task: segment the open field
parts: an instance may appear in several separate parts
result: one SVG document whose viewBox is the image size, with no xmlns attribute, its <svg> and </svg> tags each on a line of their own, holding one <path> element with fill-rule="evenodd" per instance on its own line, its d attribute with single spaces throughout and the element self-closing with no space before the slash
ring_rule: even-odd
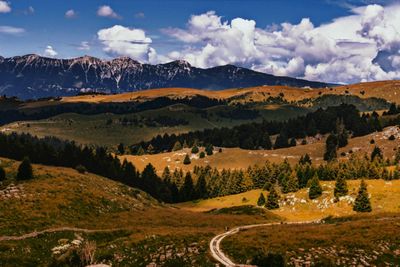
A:
<svg viewBox="0 0 400 267">
<path fill-rule="evenodd" d="M 357 216 L 328 220 L 326 224 L 318 225 L 281 225 L 256 228 L 242 231 L 223 240 L 222 248 L 235 262 L 246 263 L 258 254 L 279 254 L 284 256 L 288 266 L 305 266 L 311 263 L 315 266 L 396 266 L 400 265 L 400 242 L 399 238 L 400 214 L 383 214 L 378 216 Z"/>
<path fill-rule="evenodd" d="M 303 156 L 307 153 L 311 156 L 313 163 L 318 164 L 323 163 L 323 155 L 325 151 L 325 137 L 321 137 L 320 140 L 313 139 L 309 139 L 310 144 L 304 145 L 299 144 L 295 147 L 272 150 L 248 150 L 237 148 L 222 148 L 222 153 L 219 153 L 217 147 L 213 155 L 200 159 L 197 155 L 191 154 L 188 148 L 181 150 L 172 152 L 150 155 L 137 156 L 131 155 L 120 156 L 121 160 L 126 159 L 132 162 L 135 166 L 141 170 L 150 162 L 160 174 L 167 165 L 172 170 L 181 168 L 185 171 L 191 171 L 194 165 L 201 166 L 205 166 L 209 165 L 220 170 L 225 169 L 245 169 L 250 166 L 264 164 L 267 160 L 271 162 L 281 162 L 286 159 L 292 164 L 296 164 L 299 160 L 301 156 Z M 393 159 L 396 151 L 400 144 L 400 131 L 398 127 L 389 127 L 380 132 L 374 133 L 361 137 L 349 139 L 349 144 L 345 147 L 338 149 L 338 157 L 344 160 L 352 154 L 364 155 L 365 154 L 370 155 L 375 146 L 380 147 L 385 158 Z M 183 160 L 186 154 L 191 155 L 191 165 L 184 165 Z M 389 138 L 392 134 L 397 138 L 391 141 Z M 369 143 L 372 139 L 376 142 L 373 144 Z M 302 141 L 298 139 L 298 144 Z"/>
<path fill-rule="evenodd" d="M 144 266 L 152 262 L 166 262 L 169 249 L 174 249 L 174 256 L 182 250 L 184 261 L 179 262 L 181 267 L 193 260 L 198 262 L 194 266 L 213 266 L 207 254 L 208 240 L 227 226 L 231 227 L 249 223 L 258 223 L 278 219 L 268 212 L 261 215 L 244 215 L 194 213 L 174 206 L 160 204 L 145 193 L 92 174 L 80 174 L 73 169 L 34 165 L 35 180 L 17 183 L 13 180 L 18 162 L 2 158 L 0 165 L 6 168 L 8 179 L 0 187 L 0 236 L 20 235 L 51 228 L 66 227 L 75 227 L 94 230 L 107 230 L 107 232 L 82 233 L 78 231 L 49 233 L 19 241 L 0 241 L 0 262 L 2 266 L 47 265 L 53 257 L 51 249 L 65 242 L 77 239 L 77 234 L 85 240 L 96 241 L 97 245 L 96 260 L 106 262 L 118 262 L 123 265 L 137 261 L 137 266 Z M 191 252 L 187 250 L 190 246 Z M 161 252 L 166 248 L 166 252 Z"/>
<path fill-rule="evenodd" d="M 66 97 L 62 98 L 61 102 L 73 103 L 78 102 L 89 102 L 93 103 L 110 102 L 123 102 L 137 100 L 141 101 L 163 96 L 170 97 L 189 97 L 195 95 L 201 95 L 213 98 L 222 99 L 237 98 L 246 100 L 263 101 L 270 96 L 275 97 L 284 94 L 284 98 L 289 101 L 297 101 L 309 98 L 316 98 L 324 94 L 355 95 L 364 98 L 376 97 L 400 104 L 400 93 L 397 92 L 400 88 L 400 81 L 381 81 L 377 82 L 359 83 L 358 84 L 339 86 L 330 88 L 310 89 L 297 88 L 282 86 L 266 86 L 236 89 L 231 89 L 219 91 L 212 91 L 184 88 L 168 88 L 147 90 L 121 94 L 117 95 L 90 95 L 70 97 Z"/>
<path fill-rule="evenodd" d="M 336 203 L 334 201 L 333 191 L 334 187 L 334 181 L 321 182 L 324 191 L 322 196 L 316 200 L 309 200 L 307 189 L 302 189 L 295 193 L 285 194 L 281 196 L 281 205 L 279 209 L 272 211 L 275 214 L 290 221 L 307 221 L 325 218 L 328 216 L 335 216 L 335 217 L 352 215 L 356 213 L 352 209 L 352 204 L 357 194 L 360 180 L 348 180 L 349 196 Z M 368 187 L 368 192 L 371 196 L 371 201 L 374 213 L 396 212 L 400 213 L 400 180 L 391 181 L 377 180 L 366 180 Z M 179 207 L 191 211 L 202 212 L 211 210 L 243 205 L 256 205 L 259 196 L 262 191 L 265 196 L 269 193 L 262 190 L 253 190 L 244 193 L 209 199 L 179 204 Z"/>
<path fill-rule="evenodd" d="M 96 115 L 85 115 L 73 113 L 66 113 L 52 117 L 47 119 L 15 122 L 0 127 L 0 131 L 8 132 L 27 133 L 41 137 L 50 136 L 54 136 L 66 140 L 73 140 L 82 144 L 93 144 L 104 146 L 114 147 L 121 143 L 128 145 L 149 140 L 153 137 L 159 135 L 176 133 L 176 134 L 209 128 L 231 127 L 253 121 L 261 121 L 263 118 L 269 120 L 284 120 L 298 116 L 306 113 L 306 109 L 294 107 L 289 105 L 276 107 L 269 109 L 260 110 L 260 116 L 252 120 L 234 119 L 220 116 L 218 112 L 230 108 L 223 106 L 218 106 L 200 110 L 184 105 L 178 104 L 163 108 L 144 111 L 135 113 L 121 114 L 104 113 Z M 161 116 L 181 120 L 188 123 L 174 126 L 160 125 L 149 125 L 144 122 L 147 120 L 151 121 Z M 135 119 L 139 120 L 139 125 L 124 125 L 119 121 L 125 119 Z"/>
</svg>

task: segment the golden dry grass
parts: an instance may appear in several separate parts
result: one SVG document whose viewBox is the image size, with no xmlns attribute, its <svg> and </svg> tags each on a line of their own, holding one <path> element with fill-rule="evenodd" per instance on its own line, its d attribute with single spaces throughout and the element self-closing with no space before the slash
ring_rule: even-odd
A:
<svg viewBox="0 0 400 267">
<path fill-rule="evenodd" d="M 316 98 L 322 95 L 328 94 L 349 95 L 355 95 L 364 98 L 374 97 L 386 99 L 387 101 L 400 103 L 400 93 L 398 93 L 400 86 L 400 81 L 392 80 L 394 81 L 384 81 L 361 83 L 356 84 L 339 86 L 330 88 L 310 89 L 299 88 L 283 86 L 264 86 L 236 89 L 230 89 L 218 91 L 213 91 L 185 88 L 165 88 L 146 90 L 120 94 L 114 95 L 89 95 L 69 97 L 63 97 L 60 102 L 56 101 L 43 101 L 26 103 L 24 107 L 29 108 L 50 105 L 55 105 L 58 103 L 65 103 L 88 102 L 92 103 L 111 102 L 146 101 L 146 100 L 164 96 L 173 98 L 197 95 L 203 95 L 211 98 L 224 99 L 235 97 L 239 97 L 250 101 L 262 101 L 271 96 L 275 97 L 283 93 L 286 100 L 291 101 L 297 101 L 309 98 Z"/>
<path fill-rule="evenodd" d="M 222 148 L 222 154 L 216 150 L 214 154 L 201 159 L 197 155 L 191 155 L 189 148 L 177 151 L 152 155 L 146 155 L 140 156 L 128 155 L 120 156 L 121 160 L 126 159 L 134 164 L 138 169 L 143 170 L 146 165 L 150 163 L 157 169 L 158 173 L 162 173 L 163 169 L 167 166 L 172 170 L 176 168 L 186 171 L 191 171 L 195 165 L 200 166 L 204 166 L 209 165 L 220 170 L 225 169 L 245 169 L 256 164 L 261 165 L 267 161 L 279 163 L 286 159 L 292 164 L 296 164 L 302 155 L 309 154 L 314 164 L 319 164 L 323 163 L 323 155 L 325 151 L 325 137 L 315 143 L 304 145 L 298 145 L 294 147 L 272 150 L 248 150 L 237 148 Z M 388 140 L 391 131 L 397 127 L 387 127 L 384 131 L 370 134 L 365 136 L 349 139 L 349 144 L 345 147 L 338 149 L 338 156 L 344 160 L 349 157 L 350 150 L 355 154 L 362 155 L 366 154 L 369 156 L 375 146 L 380 147 L 385 158 L 393 159 L 397 149 L 400 145 L 400 138 L 392 141 Z M 184 165 L 183 160 L 187 153 L 192 156 L 191 165 Z M 369 144 L 372 139 L 376 142 L 373 144 Z M 341 157 L 342 152 L 347 154 Z"/>
<path fill-rule="evenodd" d="M 398 232 L 400 229 L 400 218 L 399 214 L 382 214 L 378 215 L 370 215 L 354 216 L 344 219 L 342 222 L 319 225 L 280 225 L 269 227 L 261 227 L 239 232 L 238 234 L 230 236 L 222 242 L 222 247 L 228 254 L 232 258 L 237 262 L 243 263 L 251 259 L 259 252 L 264 252 L 265 254 L 269 252 L 276 253 L 286 256 L 287 261 L 294 263 L 294 258 L 301 256 L 307 255 L 308 260 L 315 264 L 321 258 L 328 259 L 318 266 L 367 266 L 365 260 L 375 266 L 397 266 L 400 261 L 398 254 L 399 243 Z M 359 262 L 360 265 L 355 264 L 350 262 Z M 363 258 L 365 262 L 361 265 L 362 261 Z M 339 259 L 341 263 L 337 263 Z"/>
<path fill-rule="evenodd" d="M 17 197 L 1 198 L 0 205 L 0 235 L 16 235 L 44 229 L 65 226 L 92 229 L 108 229 L 121 228 L 132 231 L 132 239 L 139 240 L 153 234 L 162 235 L 182 235 L 200 233 L 210 233 L 222 231 L 227 226 L 234 226 L 250 223 L 258 223 L 268 221 L 268 217 L 260 216 L 194 213 L 171 205 L 160 204 L 145 193 L 93 174 L 80 174 L 76 171 L 68 168 L 52 167 L 41 165 L 34 165 L 35 179 L 15 184 L 21 189 Z M 1 158 L 1 166 L 4 166 L 10 178 L 14 176 L 19 162 Z M 0 190 L 5 188 L 4 184 Z"/>
<path fill-rule="evenodd" d="M 289 202 L 278 209 L 273 211 L 273 213 L 290 221 L 306 221 L 320 219 L 329 216 L 333 216 L 338 217 L 352 215 L 356 213 L 352 210 L 352 206 L 347 200 L 342 200 L 337 203 L 333 203 L 333 196 L 334 182 L 331 181 L 327 182 L 321 182 L 324 192 L 322 196 L 316 201 L 312 201 L 308 199 L 307 189 L 302 189 L 295 193 L 291 193 L 280 196 L 284 199 L 289 199 L 296 198 L 292 206 Z M 371 196 L 371 201 L 374 214 L 386 212 L 400 212 L 400 181 L 367 180 L 368 187 L 368 191 Z M 262 191 L 266 197 L 268 192 L 260 190 L 253 190 L 245 193 L 192 202 L 183 203 L 178 206 L 191 211 L 202 212 L 209 210 L 242 205 L 247 204 L 252 205 L 256 205 L 257 199 Z M 357 194 L 360 180 L 350 180 L 348 183 L 349 193 L 350 197 L 355 198 Z M 326 201 L 328 205 L 323 205 Z"/>
</svg>

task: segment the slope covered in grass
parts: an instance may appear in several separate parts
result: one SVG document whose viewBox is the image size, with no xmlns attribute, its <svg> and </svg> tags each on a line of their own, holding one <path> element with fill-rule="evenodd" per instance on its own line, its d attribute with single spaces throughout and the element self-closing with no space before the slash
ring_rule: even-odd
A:
<svg viewBox="0 0 400 267">
<path fill-rule="evenodd" d="M 208 242 L 213 236 L 226 228 L 251 223 L 259 223 L 277 220 L 276 216 L 270 213 L 256 214 L 216 214 L 196 213 L 160 203 L 141 191 L 92 174 L 81 174 L 72 169 L 39 165 L 33 165 L 35 179 L 18 183 L 14 179 L 19 162 L 1 158 L 0 165 L 4 167 L 7 173 L 7 180 L 0 185 L 0 266 L 47 266 L 57 258 L 52 249 L 72 242 L 77 239 L 85 241 L 95 242 L 97 246 L 95 263 L 103 262 L 114 265 L 129 266 L 145 266 L 153 262 L 163 264 L 170 261 L 181 266 L 212 266 L 212 261 L 207 254 Z M 51 229 L 56 230 L 20 240 L 7 240 L 6 236 L 17 236 Z M 90 231 L 76 230 L 60 231 L 56 229 L 65 227 L 86 229 Z M 56 266 L 65 266 L 57 262 Z"/>
</svg>

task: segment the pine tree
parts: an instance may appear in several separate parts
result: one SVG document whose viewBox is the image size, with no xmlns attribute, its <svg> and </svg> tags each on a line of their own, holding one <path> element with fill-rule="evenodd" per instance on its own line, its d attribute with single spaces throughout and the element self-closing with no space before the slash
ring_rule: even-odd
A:
<svg viewBox="0 0 400 267">
<path fill-rule="evenodd" d="M 289 147 L 289 145 L 287 133 L 285 129 L 282 129 L 277 137 L 275 141 L 274 148 L 275 149 L 284 148 Z"/>
<path fill-rule="evenodd" d="M 162 180 L 166 181 L 170 181 L 172 180 L 172 176 L 169 168 L 167 167 L 169 166 L 166 166 L 163 171 L 162 176 Z"/>
<path fill-rule="evenodd" d="M 327 139 L 326 142 L 326 151 L 324 155 L 324 160 L 329 161 L 331 161 L 337 158 L 337 154 L 338 142 L 337 136 L 333 134 L 330 134 Z"/>
<path fill-rule="evenodd" d="M 183 164 L 187 165 L 191 164 L 191 162 L 190 158 L 188 154 L 187 153 L 183 161 Z"/>
<path fill-rule="evenodd" d="M 192 177 L 190 172 L 187 172 L 185 178 L 184 183 L 181 189 L 180 193 L 181 199 L 182 201 L 186 201 L 193 200 L 195 191 L 194 190 L 193 182 Z"/>
<path fill-rule="evenodd" d="M 302 155 L 299 161 L 299 164 L 303 165 L 306 164 L 310 164 L 311 166 L 312 162 L 312 161 L 309 155 L 306 153 L 303 157 Z"/>
<path fill-rule="evenodd" d="M 205 150 L 208 156 L 213 155 L 213 147 L 210 143 L 209 145 L 207 145 Z"/>
<path fill-rule="evenodd" d="M 257 202 L 257 205 L 260 206 L 260 207 L 265 205 L 265 201 L 266 201 L 263 193 L 260 193 L 260 195 Z"/>
<path fill-rule="evenodd" d="M 348 190 L 347 183 L 345 177 L 341 174 L 339 173 L 337 178 L 336 181 L 334 191 L 334 196 L 337 198 L 344 196 L 348 194 Z"/>
<path fill-rule="evenodd" d="M 276 191 L 274 186 L 272 186 L 268 195 L 266 204 L 266 208 L 270 210 L 279 208 L 279 196 L 277 192 Z"/>
<path fill-rule="evenodd" d="M 195 190 L 196 194 L 196 197 L 200 199 L 204 199 L 208 197 L 207 190 L 207 183 L 205 178 L 204 175 L 200 175 L 197 181 Z"/>
<path fill-rule="evenodd" d="M 199 152 L 199 148 L 195 145 L 194 145 L 191 150 L 191 153 L 196 154 Z"/>
<path fill-rule="evenodd" d="M 311 118 L 308 122 L 306 129 L 306 132 L 308 136 L 315 136 L 317 134 L 317 130 L 315 120 Z"/>
<path fill-rule="evenodd" d="M 182 144 L 178 141 L 176 141 L 172 149 L 172 151 L 177 151 L 182 149 Z"/>
<path fill-rule="evenodd" d="M 148 144 L 150 145 L 147 147 L 147 153 L 152 154 L 154 152 L 154 148 L 152 144 Z"/>
<path fill-rule="evenodd" d="M 322 195 L 322 188 L 321 186 L 317 175 L 313 175 L 315 176 L 310 180 L 309 197 L 311 199 L 315 199 Z"/>
<path fill-rule="evenodd" d="M 375 159 L 382 160 L 383 158 L 382 152 L 380 148 L 377 146 L 375 146 L 371 154 L 371 161 L 374 161 Z"/>
<path fill-rule="evenodd" d="M 6 174 L 4 168 L 0 166 L 0 182 L 4 181 L 6 178 Z"/>
<path fill-rule="evenodd" d="M 123 155 L 125 151 L 125 148 L 123 143 L 121 143 L 117 146 L 119 147 L 117 148 L 120 155 Z"/>
<path fill-rule="evenodd" d="M 372 210 L 371 204 L 370 201 L 367 190 L 367 185 L 364 180 L 361 180 L 360 187 L 359 189 L 357 198 L 356 198 L 354 203 L 353 210 L 357 212 L 371 212 Z"/>
<path fill-rule="evenodd" d="M 142 146 L 139 146 L 139 147 L 136 154 L 140 156 L 145 154 L 145 152 Z"/>
<path fill-rule="evenodd" d="M 297 145 L 296 139 L 295 138 L 291 138 L 289 145 L 290 146 L 292 147 Z"/>
<path fill-rule="evenodd" d="M 261 147 L 268 150 L 272 149 L 272 143 L 270 137 L 270 136 L 267 131 L 262 137 L 262 139 L 260 143 Z"/>
<path fill-rule="evenodd" d="M 33 172 L 30 160 L 28 157 L 25 157 L 19 166 L 17 176 L 17 180 L 28 180 L 33 178 Z"/>
</svg>

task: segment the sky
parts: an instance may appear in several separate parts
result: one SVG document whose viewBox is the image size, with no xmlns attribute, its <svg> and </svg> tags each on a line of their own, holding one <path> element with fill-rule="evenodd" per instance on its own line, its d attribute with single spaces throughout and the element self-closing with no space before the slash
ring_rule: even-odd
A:
<svg viewBox="0 0 400 267">
<path fill-rule="evenodd" d="M 0 0 L 0 56 L 7 57 L 33 53 L 48 57 L 69 58 L 87 55 L 108 59 L 125 55 L 144 63 L 157 64 L 177 60 L 185 60 L 194 66 L 204 68 L 228 64 L 232 64 L 267 73 L 328 82 L 343 83 L 392 79 L 400 79 L 400 14 L 400 1 L 381 0 L 376 1 L 364 0 L 162 0 L 83 0 Z"/>
</svg>

